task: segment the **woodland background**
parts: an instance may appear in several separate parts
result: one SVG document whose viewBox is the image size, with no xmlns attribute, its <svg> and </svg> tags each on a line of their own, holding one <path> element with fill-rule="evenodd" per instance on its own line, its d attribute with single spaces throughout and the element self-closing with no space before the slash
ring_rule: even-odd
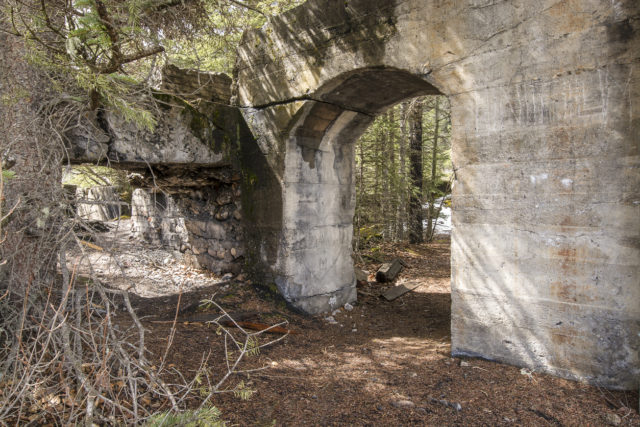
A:
<svg viewBox="0 0 640 427">
<path fill-rule="evenodd" d="M 236 335 L 221 326 L 221 333 L 233 351 L 226 370 L 213 379 L 204 371 L 191 378 L 162 367 L 151 369 L 145 350 L 145 333 L 125 292 L 115 291 L 95 277 L 81 284 L 67 264 L 66 253 L 72 247 L 82 248 L 86 235 L 96 231 L 71 210 L 73 201 L 60 185 L 72 169 L 65 157 L 66 135 L 86 125 L 84 119 L 101 109 L 115 111 L 139 126 L 154 129 L 154 107 L 140 101 L 158 87 L 161 68 L 170 63 L 185 68 L 232 73 L 236 47 L 244 30 L 262 25 L 269 17 L 302 3 L 296 0 L 6 0 L 0 2 L 0 149 L 2 160 L 0 191 L 0 420 L 5 423 L 35 422 L 34 413 L 56 423 L 143 423 L 164 425 L 201 419 L 213 426 L 220 415 L 210 402 L 215 393 L 230 392 L 241 398 L 251 394 L 241 381 L 233 379 L 243 359 L 272 342 L 255 335 Z M 450 121 L 448 101 L 443 97 L 426 97 L 399 104 L 381 115 L 357 143 L 357 208 L 355 218 L 355 249 L 385 241 L 420 241 L 433 239 L 433 224 L 450 190 L 452 167 L 450 160 Z M 126 177 L 89 164 L 79 167 L 84 185 L 102 181 L 127 186 Z M 170 401 L 170 408 L 159 414 L 144 404 L 153 395 Z M 112 313 L 123 306 L 131 320 L 125 325 L 115 323 Z M 196 395 L 199 403 L 195 409 L 187 403 Z"/>
</svg>

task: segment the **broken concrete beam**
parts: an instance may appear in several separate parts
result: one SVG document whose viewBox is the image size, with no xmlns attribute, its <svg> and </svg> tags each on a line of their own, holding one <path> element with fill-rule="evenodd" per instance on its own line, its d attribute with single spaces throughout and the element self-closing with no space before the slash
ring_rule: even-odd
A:
<svg viewBox="0 0 640 427">
<path fill-rule="evenodd" d="M 388 263 L 384 263 L 379 269 L 376 274 L 376 280 L 381 283 L 393 281 L 402 269 L 403 263 L 401 259 L 397 258 L 392 261 Z"/>
<path fill-rule="evenodd" d="M 217 102 L 229 104 L 231 95 L 231 88 L 232 80 L 228 75 L 221 73 L 207 72 L 189 69 L 183 69 L 169 63 L 162 71 L 162 90 L 175 94 L 185 99 L 192 101 L 199 99 L 212 102 Z"/>
</svg>

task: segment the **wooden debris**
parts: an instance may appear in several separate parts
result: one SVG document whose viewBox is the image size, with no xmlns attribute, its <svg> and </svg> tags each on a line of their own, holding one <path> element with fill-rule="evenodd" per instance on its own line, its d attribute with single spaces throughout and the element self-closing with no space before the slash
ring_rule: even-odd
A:
<svg viewBox="0 0 640 427">
<path fill-rule="evenodd" d="M 423 282 L 417 281 L 410 281 L 412 282 L 407 282 L 393 287 L 386 291 L 383 295 L 386 300 L 392 301 L 403 295 L 408 292 L 412 291 L 423 284 Z"/>
<path fill-rule="evenodd" d="M 80 239 L 80 243 L 92 249 L 99 251 L 103 251 L 103 248 L 97 245 L 87 241 L 81 240 Z"/>
<path fill-rule="evenodd" d="M 357 285 L 362 286 L 367 285 L 368 283 L 368 274 L 362 270 L 358 268 L 355 268 L 355 273 Z"/>
<path fill-rule="evenodd" d="M 239 326 L 245 329 L 253 330 L 258 331 L 265 331 L 266 333 L 283 334 L 296 334 L 297 332 L 278 326 L 273 326 L 254 322 L 242 321 L 238 321 L 234 322 L 227 320 L 221 322 L 222 325 L 229 327 L 234 327 Z"/>
<path fill-rule="evenodd" d="M 380 296 L 369 292 L 363 291 L 365 290 L 358 289 L 357 292 L 359 294 L 365 295 L 366 296 L 375 297 Z"/>
</svg>

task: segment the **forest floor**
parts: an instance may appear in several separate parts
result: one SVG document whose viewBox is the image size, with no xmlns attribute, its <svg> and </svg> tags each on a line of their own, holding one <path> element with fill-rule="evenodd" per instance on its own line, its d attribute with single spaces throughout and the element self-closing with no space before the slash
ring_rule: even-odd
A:
<svg viewBox="0 0 640 427">
<path fill-rule="evenodd" d="M 286 321 L 293 332 L 278 343 L 262 349 L 258 355 L 248 358 L 244 368 L 268 368 L 235 378 L 227 384 L 231 388 L 241 380 L 256 393 L 248 400 L 241 400 L 232 393 L 215 395 L 211 403 L 222 411 L 222 418 L 232 425 L 246 426 L 353 425 L 392 426 L 409 425 L 640 425 L 637 392 L 616 392 L 484 360 L 452 358 L 450 354 L 450 245 L 447 239 L 421 245 L 387 245 L 377 249 L 374 260 L 358 267 L 374 273 L 382 261 L 400 257 L 407 263 L 398 280 L 421 280 L 423 285 L 391 302 L 379 296 L 393 284 L 379 284 L 370 276 L 368 285 L 358 287 L 358 300 L 350 312 L 344 308 L 330 315 L 310 317 L 293 312 L 273 291 L 249 284 L 242 276 L 223 281 L 162 259 L 157 279 L 169 273 L 173 282 L 198 285 L 196 290 L 166 296 L 136 297 L 132 300 L 148 331 L 146 338 L 151 357 L 157 363 L 167 353 L 166 365 L 192 377 L 204 370 L 202 362 L 207 359 L 206 370 L 214 375 L 223 372 L 224 354 L 223 340 L 214 327 L 203 320 L 216 315 L 205 310 L 184 310 L 185 306 L 195 308 L 202 299 L 213 298 L 227 311 L 239 315 L 249 313 L 249 320 L 269 324 Z M 170 350 L 165 352 L 173 326 L 175 330 Z M 173 324 L 178 305 L 183 312 Z M 164 405 L 157 401 L 153 406 L 162 411 Z"/>
<path fill-rule="evenodd" d="M 273 289 L 253 285 L 241 275 L 220 277 L 182 265 L 174 253 L 136 241 L 130 234 L 130 224 L 123 222 L 107 233 L 110 237 L 100 244 L 115 251 L 115 258 L 87 247 L 81 270 L 90 268 L 112 286 L 133 291 L 132 303 L 147 330 L 146 341 L 151 358 L 159 367 L 165 354 L 164 366 L 179 371 L 188 379 L 208 372 L 214 380 L 226 372 L 223 338 L 209 321 L 221 313 L 210 306 L 204 310 L 198 307 L 202 300 L 213 299 L 235 318 L 270 325 L 285 321 L 293 332 L 277 343 L 265 348 L 240 366 L 244 369 L 267 368 L 250 374 L 233 377 L 225 385 L 231 390 L 241 381 L 256 393 L 247 401 L 230 393 L 214 395 L 212 403 L 222 411 L 222 418 L 232 425 L 248 426 L 287 425 L 382 425 L 640 425 L 637 392 L 616 392 L 480 359 L 451 358 L 450 333 L 450 243 L 448 239 L 422 245 L 383 245 L 363 253 L 364 261 L 357 265 L 364 270 L 374 274 L 382 262 L 401 257 L 407 264 L 394 283 L 380 284 L 370 274 L 368 284 L 358 286 L 358 300 L 350 311 L 344 308 L 325 315 L 310 317 L 292 311 Z M 417 280 L 423 284 L 391 302 L 380 296 L 395 284 Z M 164 411 L 167 402 L 151 402 L 151 410 Z"/>
</svg>

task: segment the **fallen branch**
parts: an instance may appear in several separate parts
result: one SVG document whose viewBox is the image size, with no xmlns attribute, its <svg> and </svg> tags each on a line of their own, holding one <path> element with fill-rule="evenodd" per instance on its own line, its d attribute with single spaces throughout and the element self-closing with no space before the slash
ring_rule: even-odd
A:
<svg viewBox="0 0 640 427">
<path fill-rule="evenodd" d="M 264 324 L 254 322 L 242 321 L 235 321 L 235 322 L 227 320 L 228 321 L 221 321 L 220 323 L 228 327 L 234 327 L 239 326 L 246 329 L 258 331 L 264 331 L 265 333 L 284 334 L 297 334 L 297 332 L 292 330 L 287 329 L 279 326 L 272 326 Z"/>
<path fill-rule="evenodd" d="M 90 242 L 82 240 L 79 240 L 80 243 L 92 249 L 99 251 L 103 251 L 104 249 L 101 247 Z"/>
</svg>

